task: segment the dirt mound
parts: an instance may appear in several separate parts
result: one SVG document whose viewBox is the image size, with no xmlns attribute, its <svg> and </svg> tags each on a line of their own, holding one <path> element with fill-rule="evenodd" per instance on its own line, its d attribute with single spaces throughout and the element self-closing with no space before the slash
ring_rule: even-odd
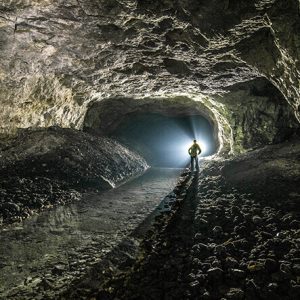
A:
<svg viewBox="0 0 300 300">
<path fill-rule="evenodd" d="M 112 139 L 97 137 L 76 130 L 53 127 L 48 129 L 29 130 L 21 131 L 16 137 L 1 143 L 1 149 L 0 176 L 1 180 L 0 189 L 0 217 L 5 222 L 19 220 L 31 214 L 34 210 L 60 203 L 64 203 L 80 197 L 80 193 L 87 188 L 94 188 L 101 190 L 110 188 L 133 175 L 143 172 L 148 166 L 143 158 Z"/>
</svg>

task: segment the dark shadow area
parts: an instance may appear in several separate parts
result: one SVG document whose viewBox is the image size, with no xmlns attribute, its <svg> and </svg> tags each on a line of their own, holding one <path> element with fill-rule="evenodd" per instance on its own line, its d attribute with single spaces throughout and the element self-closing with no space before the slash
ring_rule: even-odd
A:
<svg viewBox="0 0 300 300">
<path fill-rule="evenodd" d="M 151 166 L 174 167 L 185 167 L 189 162 L 188 148 L 191 146 L 193 139 L 197 139 L 202 149 L 201 156 L 213 155 L 216 151 L 216 145 L 214 135 L 214 129 L 212 124 L 207 119 L 200 115 L 186 116 L 180 116 L 172 117 L 159 114 L 148 113 L 146 114 L 129 114 L 110 135 L 127 146 L 141 154 Z"/>
</svg>

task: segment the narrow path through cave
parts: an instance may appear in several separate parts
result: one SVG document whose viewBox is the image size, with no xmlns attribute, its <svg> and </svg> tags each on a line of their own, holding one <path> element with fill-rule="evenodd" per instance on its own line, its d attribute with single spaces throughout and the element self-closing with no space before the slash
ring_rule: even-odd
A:
<svg viewBox="0 0 300 300">
<path fill-rule="evenodd" d="M 149 170 L 142 176 L 134 179 L 115 189 L 99 194 L 86 195 L 83 201 L 66 206 L 58 207 L 1 231 L 0 236 L 1 240 L 0 249 L 1 266 L 0 285 L 0 299 L 44 299 L 44 297 L 54 297 L 65 288 L 71 281 L 85 273 L 90 266 L 99 261 L 126 236 L 136 229 L 155 208 L 166 194 L 172 190 L 182 169 L 163 169 L 155 168 Z"/>
</svg>

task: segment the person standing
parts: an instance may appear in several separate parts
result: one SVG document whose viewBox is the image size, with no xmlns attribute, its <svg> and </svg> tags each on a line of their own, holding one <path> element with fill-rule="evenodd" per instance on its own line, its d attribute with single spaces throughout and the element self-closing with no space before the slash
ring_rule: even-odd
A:
<svg viewBox="0 0 300 300">
<path fill-rule="evenodd" d="M 193 144 L 188 150 L 188 152 L 191 157 L 191 171 L 194 171 L 194 167 L 196 166 L 196 170 L 199 171 L 198 155 L 201 153 L 201 149 L 199 145 L 195 139 L 193 142 Z"/>
</svg>

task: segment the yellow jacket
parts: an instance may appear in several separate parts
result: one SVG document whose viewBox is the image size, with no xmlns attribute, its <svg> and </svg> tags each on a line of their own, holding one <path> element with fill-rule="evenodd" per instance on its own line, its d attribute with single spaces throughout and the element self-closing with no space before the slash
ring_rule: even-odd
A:
<svg viewBox="0 0 300 300">
<path fill-rule="evenodd" d="M 200 144 L 195 143 L 189 148 L 188 152 L 190 156 L 195 157 L 199 154 L 201 153 L 201 149 L 199 145 Z"/>
</svg>

